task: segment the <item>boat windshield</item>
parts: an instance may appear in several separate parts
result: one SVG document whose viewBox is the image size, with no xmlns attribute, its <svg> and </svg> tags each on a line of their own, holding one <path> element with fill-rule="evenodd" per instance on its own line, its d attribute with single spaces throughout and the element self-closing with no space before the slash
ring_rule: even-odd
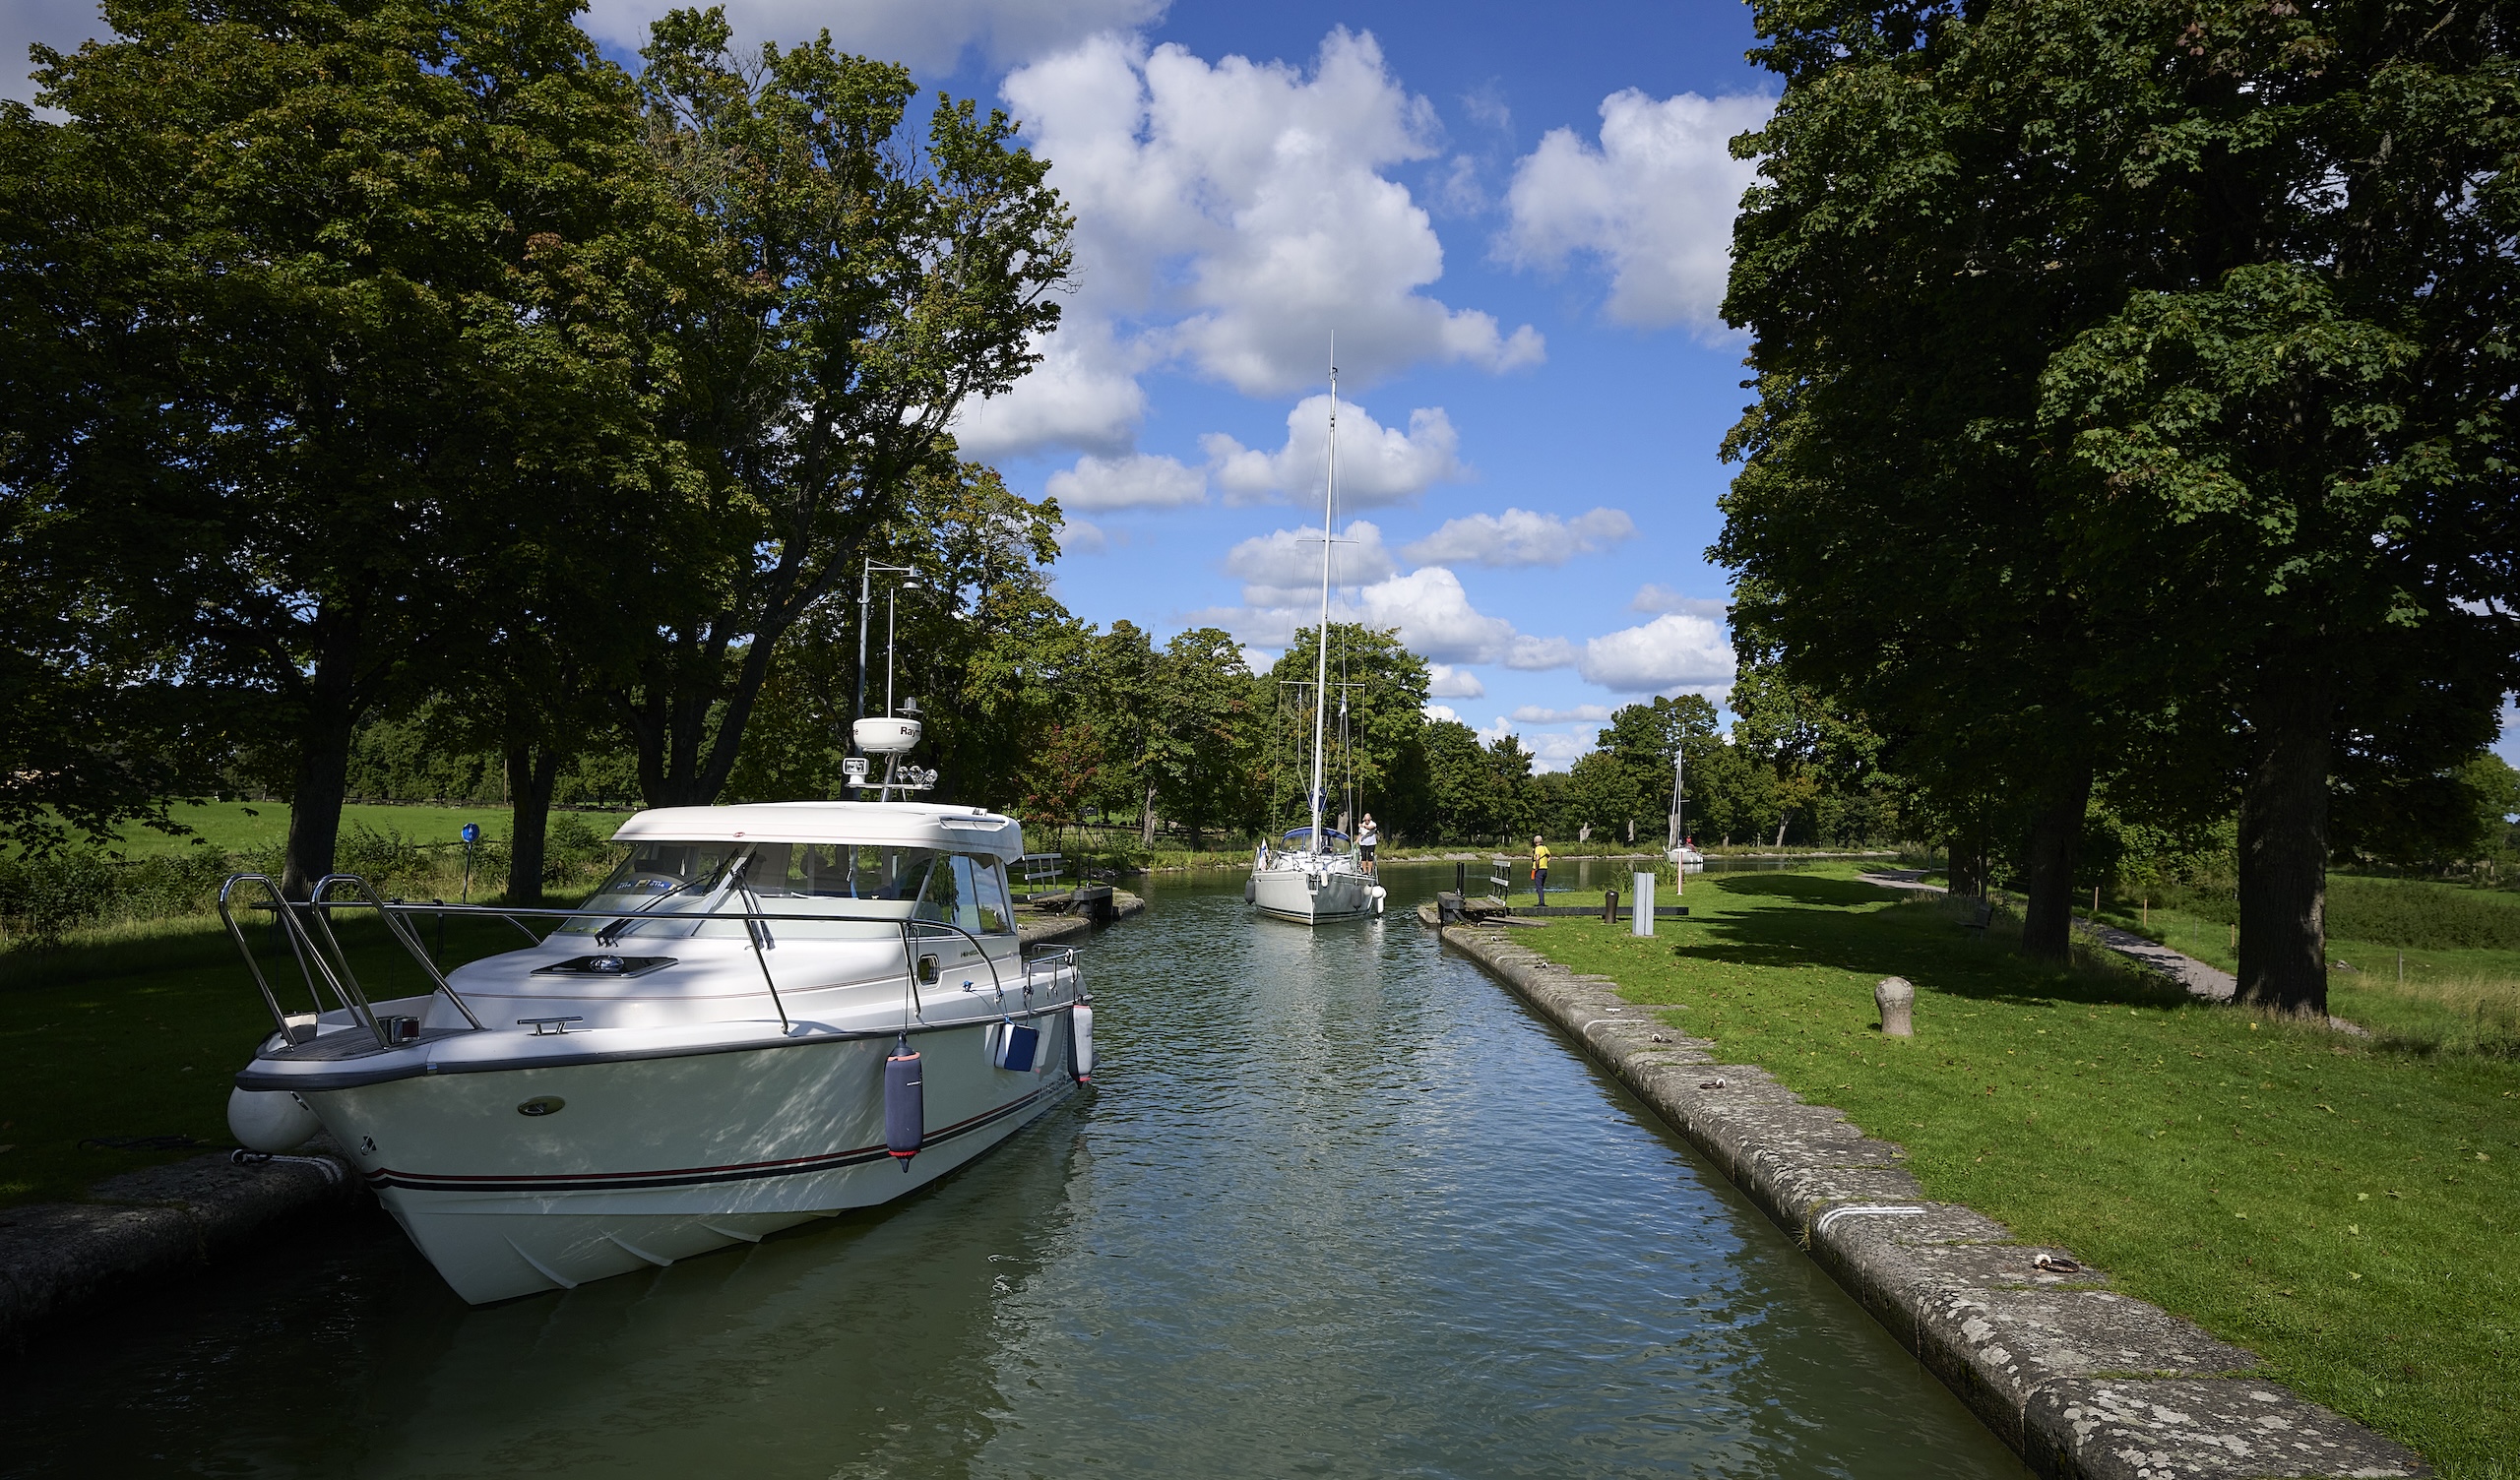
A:
<svg viewBox="0 0 2520 1480">
<path fill-rule="evenodd" d="M 1009 933 L 1015 926 L 1002 868 L 994 857 L 886 844 L 643 840 L 563 930 L 594 934 L 634 916 L 657 920 L 657 925 L 633 924 L 632 931 L 655 931 L 673 915 L 740 910 L 750 901 L 766 916 L 833 914 L 831 928 L 793 919 L 768 922 L 773 935 L 814 936 L 861 934 L 852 923 L 878 934 L 893 933 L 883 920 L 931 920 L 978 934 Z M 741 933 L 741 920 L 702 922 L 699 934 Z M 739 862 L 744 891 L 753 900 L 722 898 Z"/>
</svg>

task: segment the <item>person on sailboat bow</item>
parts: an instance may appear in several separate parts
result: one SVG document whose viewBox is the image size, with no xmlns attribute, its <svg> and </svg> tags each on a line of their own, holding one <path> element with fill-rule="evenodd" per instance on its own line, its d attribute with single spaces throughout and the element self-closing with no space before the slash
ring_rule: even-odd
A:
<svg viewBox="0 0 2520 1480">
<path fill-rule="evenodd" d="M 1376 873 L 1375 860 L 1379 837 L 1377 825 L 1369 813 L 1362 817 L 1356 839 L 1360 860 L 1368 874 Z"/>
</svg>

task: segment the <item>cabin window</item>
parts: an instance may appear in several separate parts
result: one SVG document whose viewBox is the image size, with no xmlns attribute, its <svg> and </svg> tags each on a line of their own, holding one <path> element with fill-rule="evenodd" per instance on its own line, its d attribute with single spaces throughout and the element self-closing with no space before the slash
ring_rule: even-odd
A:
<svg viewBox="0 0 2520 1480">
<path fill-rule="evenodd" d="M 980 923 L 976 930 L 982 934 L 1006 934 L 1015 929 L 1009 893 L 1000 859 L 985 855 L 956 855 L 957 868 L 968 866 Z"/>
<path fill-rule="evenodd" d="M 1011 904 L 998 860 L 986 855 L 952 854 L 939 858 L 930 871 L 915 912 L 916 917 L 949 924 L 973 935 L 1005 934 L 1013 929 Z"/>
</svg>

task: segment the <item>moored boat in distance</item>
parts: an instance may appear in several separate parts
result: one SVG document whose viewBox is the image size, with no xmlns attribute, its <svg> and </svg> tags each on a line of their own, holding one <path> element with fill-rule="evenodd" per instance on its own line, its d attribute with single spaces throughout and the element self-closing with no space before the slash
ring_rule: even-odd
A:
<svg viewBox="0 0 2520 1480">
<path fill-rule="evenodd" d="M 1263 845 L 1257 853 L 1245 899 L 1267 914 L 1310 922 L 1380 915 L 1386 895 L 1385 888 L 1364 872 L 1360 857 L 1352 849 L 1340 852 L 1334 845 L 1349 840 L 1334 830 L 1324 830 L 1319 847 L 1314 846 L 1309 829 L 1290 831 L 1281 841 L 1300 845 L 1282 850 Z"/>
<path fill-rule="evenodd" d="M 902 802 L 822 802 L 661 809 L 635 815 L 615 833 L 631 854 L 583 908 L 562 911 L 388 903 L 351 874 L 322 880 L 308 902 L 287 903 L 266 876 L 231 877 L 220 902 L 278 1028 L 236 1079 L 230 1125 L 249 1148 L 279 1152 L 327 1130 L 437 1270 L 468 1302 L 491 1302 L 655 1266 L 914 1191 L 970 1161 L 1046 1111 L 1091 1072 L 1090 1007 L 1073 952 L 1023 956 L 1004 870 L 1024 850 L 1018 822 L 980 809 Z M 352 908 L 374 912 L 434 985 L 426 995 L 372 1002 L 361 989 L 332 919 Z M 444 913 L 508 919 L 534 944 L 440 973 L 421 941 L 415 917 Z M 313 1010 L 290 1011 L 259 965 L 229 900 L 265 890 Z M 537 940 L 532 919 L 559 922 Z"/>
<path fill-rule="evenodd" d="M 1331 841 L 1349 842 L 1345 834 L 1323 827 L 1331 576 L 1331 557 L 1335 520 L 1337 385 L 1335 364 L 1331 368 L 1328 455 L 1323 534 L 1323 559 L 1310 767 L 1310 826 L 1286 832 L 1280 842 L 1301 844 L 1291 848 L 1258 847 L 1245 899 L 1268 914 L 1311 923 L 1380 915 L 1387 894 L 1353 845 L 1340 850 Z"/>
</svg>

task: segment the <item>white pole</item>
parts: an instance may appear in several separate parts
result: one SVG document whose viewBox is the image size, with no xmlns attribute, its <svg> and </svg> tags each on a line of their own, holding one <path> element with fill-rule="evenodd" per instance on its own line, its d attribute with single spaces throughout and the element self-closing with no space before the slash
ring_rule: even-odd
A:
<svg viewBox="0 0 2520 1480">
<path fill-rule="evenodd" d="M 1324 774 L 1323 743 L 1326 709 L 1326 675 L 1331 569 L 1331 543 L 1335 494 L 1336 417 L 1336 378 L 1334 334 L 1330 391 L 1331 398 L 1328 442 L 1328 473 L 1325 483 L 1324 548 L 1316 676 L 1315 729 L 1311 771 L 1309 849 L 1317 856 L 1328 852 L 1321 834 Z"/>
<path fill-rule="evenodd" d="M 1632 876 L 1632 935 L 1648 938 L 1654 934 L 1654 922 L 1656 874 L 1650 872 L 1634 872 Z"/>
</svg>

